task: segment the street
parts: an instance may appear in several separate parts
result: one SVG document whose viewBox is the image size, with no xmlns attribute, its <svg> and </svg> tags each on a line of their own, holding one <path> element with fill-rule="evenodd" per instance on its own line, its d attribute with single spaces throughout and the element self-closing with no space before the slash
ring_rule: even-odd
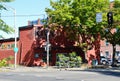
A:
<svg viewBox="0 0 120 81">
<path fill-rule="evenodd" d="M 84 71 L 80 70 L 60 70 L 62 71 L 58 70 L 39 70 L 41 71 L 36 72 L 38 71 L 34 71 L 22 72 L 23 71 L 19 72 L 0 72 L 0 81 L 119 81 L 120 79 L 120 71 L 109 71 L 105 70 L 104 72 L 104 70 L 100 71 L 94 70 L 96 71 L 92 70 L 88 70 Z"/>
</svg>

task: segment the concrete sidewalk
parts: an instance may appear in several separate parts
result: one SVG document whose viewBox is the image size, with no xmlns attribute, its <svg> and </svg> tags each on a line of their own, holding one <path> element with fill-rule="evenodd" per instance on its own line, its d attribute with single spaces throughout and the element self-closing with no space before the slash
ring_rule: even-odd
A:
<svg viewBox="0 0 120 81">
<path fill-rule="evenodd" d="M 32 67 L 20 66 L 15 67 L 17 68 L 11 67 L 4 67 L 0 68 L 0 72 L 10 72 L 8 71 L 12 72 L 10 71 L 15 72 L 34 72 L 47 71 L 61 71 L 65 70 L 70 71 L 86 71 L 88 70 L 91 71 L 89 70 L 94 71 L 115 71 L 120 72 L 120 67 L 113 67 L 104 69 L 98 68 L 94 69 L 82 68 L 60 68 L 60 69 L 52 66 L 46 67 Z"/>
<path fill-rule="evenodd" d="M 15 72 L 28 72 L 35 71 L 35 72 L 39 71 L 43 71 L 54 70 L 59 70 L 51 67 L 33 67 L 19 66 L 15 67 L 17 68 L 11 67 L 4 67 L 0 68 L 0 72 L 6 72 L 10 71 Z"/>
</svg>

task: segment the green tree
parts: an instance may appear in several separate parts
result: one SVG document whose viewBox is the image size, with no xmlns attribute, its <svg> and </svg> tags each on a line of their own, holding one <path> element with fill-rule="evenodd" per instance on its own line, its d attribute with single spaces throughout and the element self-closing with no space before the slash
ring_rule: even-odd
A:
<svg viewBox="0 0 120 81">
<path fill-rule="evenodd" d="M 12 33 L 14 31 L 12 27 L 8 26 L 1 18 L 0 21 L 0 30 L 5 32 L 8 33 Z M 7 10 L 1 3 L 4 2 L 10 2 L 15 0 L 0 0 L 0 6 L 0 10 Z M 1 35 L 0 38 L 2 37 Z M 0 14 L 1 14 L 1 13 L 0 12 Z"/>
<path fill-rule="evenodd" d="M 113 24 L 112 25 L 108 25 L 105 30 L 105 32 L 104 30 L 102 35 L 101 35 L 104 39 L 105 37 L 105 40 L 111 44 L 112 44 L 113 49 L 113 53 L 112 56 L 113 54 L 112 59 L 112 66 L 116 65 L 115 64 L 116 58 L 115 60 L 116 49 L 116 45 L 120 45 L 120 36 L 119 38 L 120 34 L 120 19 L 119 21 L 120 17 L 120 13 L 119 15 L 120 9 L 120 1 L 118 0 L 114 0 L 114 4 L 113 8 L 109 9 L 109 11 L 113 13 Z"/>
<path fill-rule="evenodd" d="M 110 3 L 109 0 L 61 0 L 53 1 L 55 0 L 50 0 L 50 3 L 52 8 L 46 8 L 46 11 L 49 17 L 49 19 L 48 24 L 52 24 L 52 28 L 58 26 L 62 26 L 63 28 L 63 30 L 65 30 L 67 35 L 70 40 L 74 40 L 77 41 L 78 46 L 82 47 L 84 51 L 85 50 L 86 50 L 93 46 L 94 43 L 97 38 L 99 33 L 100 35 L 105 28 L 107 24 L 106 17 L 106 13 L 108 12 L 109 4 Z M 102 18 L 103 16 L 102 22 L 98 23 L 96 23 L 96 13 L 102 13 Z"/>
</svg>

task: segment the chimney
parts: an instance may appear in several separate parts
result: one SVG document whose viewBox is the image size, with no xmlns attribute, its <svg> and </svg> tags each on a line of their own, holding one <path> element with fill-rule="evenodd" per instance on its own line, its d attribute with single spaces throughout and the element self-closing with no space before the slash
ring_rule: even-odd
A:
<svg viewBox="0 0 120 81">
<path fill-rule="evenodd" d="M 114 1 L 110 2 L 110 8 L 111 10 L 114 6 Z"/>
</svg>

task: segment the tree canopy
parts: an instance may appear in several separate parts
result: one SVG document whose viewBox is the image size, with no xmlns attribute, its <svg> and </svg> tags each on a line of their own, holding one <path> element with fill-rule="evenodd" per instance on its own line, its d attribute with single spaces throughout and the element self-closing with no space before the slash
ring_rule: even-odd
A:
<svg viewBox="0 0 120 81">
<path fill-rule="evenodd" d="M 61 0 L 53 1 L 55 0 L 50 0 L 50 3 L 52 8 L 46 8 L 46 11 L 49 17 L 49 24 L 55 23 L 56 25 L 63 26 L 63 29 L 66 30 L 67 34 L 67 35 L 69 38 L 70 39 L 78 41 L 78 45 L 82 46 L 81 47 L 85 45 L 85 46 L 89 46 L 85 44 L 89 41 L 90 44 L 91 40 L 93 43 L 96 38 L 96 34 L 98 34 L 98 31 L 101 35 L 103 29 L 105 28 L 105 25 L 107 25 L 106 14 L 108 12 L 109 6 L 109 2 L 110 4 L 109 0 Z M 96 21 L 96 14 L 98 13 L 102 13 L 102 22 L 98 23 Z M 78 39 L 78 35 L 80 36 Z M 87 39 L 88 41 L 86 41 Z M 85 48 L 84 46 L 83 48 Z"/>
<path fill-rule="evenodd" d="M 14 31 L 12 27 L 8 26 L 1 18 L 0 21 L 0 30 L 3 31 L 7 33 L 12 33 Z M 10 2 L 15 0 L 0 0 L 0 10 L 7 10 L 7 8 L 4 8 L 6 7 L 1 4 L 1 3 L 6 2 Z M 0 37 L 2 37 L 1 35 Z M 1 14 L 1 13 L 0 12 L 0 14 Z"/>
<path fill-rule="evenodd" d="M 119 11 L 120 13 L 120 0 L 114 0 L 113 5 L 113 7 L 109 9 L 110 10 L 108 11 L 113 13 L 113 24 L 109 25 L 110 24 L 107 25 L 105 30 L 103 30 L 103 34 L 101 35 L 105 40 L 111 44 L 112 44 L 113 50 L 113 57 L 112 55 L 113 59 L 112 57 L 113 63 L 112 62 L 113 67 L 115 64 L 114 64 L 116 60 L 115 61 L 116 57 L 115 59 L 116 49 L 116 45 L 120 45 L 120 16 Z"/>
</svg>

